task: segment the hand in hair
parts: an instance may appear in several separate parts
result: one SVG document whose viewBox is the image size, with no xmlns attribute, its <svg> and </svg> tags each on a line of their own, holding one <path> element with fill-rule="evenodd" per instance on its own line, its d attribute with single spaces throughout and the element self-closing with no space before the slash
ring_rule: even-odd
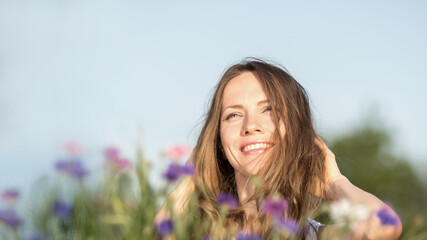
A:
<svg viewBox="0 0 427 240">
<path fill-rule="evenodd" d="M 320 149 L 323 153 L 324 157 L 324 165 L 325 169 L 323 179 L 319 179 L 315 189 L 313 190 L 312 194 L 317 197 L 323 199 L 330 201 L 333 201 L 335 196 L 334 195 L 328 196 L 330 195 L 328 190 L 330 185 L 334 182 L 340 179 L 345 178 L 341 173 L 336 163 L 335 156 L 332 151 L 328 148 L 324 142 L 319 139 L 315 139 L 315 142 Z"/>
<path fill-rule="evenodd" d="M 333 153 L 327 146 L 324 142 L 319 139 L 315 139 L 316 143 L 322 151 L 324 155 L 325 161 L 325 173 L 323 181 L 324 185 L 321 191 L 321 196 L 323 196 L 327 201 L 329 197 L 335 197 L 333 196 L 328 196 L 328 191 L 327 191 L 330 184 L 340 179 L 345 178 L 341 173 L 336 162 L 335 156 Z"/>
</svg>

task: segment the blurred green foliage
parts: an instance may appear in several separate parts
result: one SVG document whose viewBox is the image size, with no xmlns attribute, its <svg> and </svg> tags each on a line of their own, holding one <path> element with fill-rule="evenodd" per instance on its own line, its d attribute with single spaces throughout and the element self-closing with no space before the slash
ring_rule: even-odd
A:
<svg viewBox="0 0 427 240">
<path fill-rule="evenodd" d="M 30 214 L 34 229 L 43 236 L 55 239 L 161 239 L 161 230 L 156 229 L 154 218 L 163 200 L 171 213 L 170 217 L 174 224 L 172 232 L 176 239 L 202 239 L 207 230 L 213 223 L 207 220 L 203 221 L 200 217 L 197 205 L 197 196 L 194 192 L 189 201 L 189 209 L 184 215 L 174 214 L 172 210 L 172 200 L 166 197 L 168 193 L 174 185 L 169 182 L 164 188 L 158 189 L 153 188 L 148 178 L 150 164 L 139 149 L 137 156 L 137 160 L 133 168 L 127 169 L 107 168 L 101 185 L 97 185 L 92 188 L 87 185 L 83 179 L 78 180 L 70 178 L 71 182 L 63 181 L 62 176 L 53 182 L 46 180 L 36 184 L 31 195 Z M 401 217 L 403 225 L 403 231 L 401 239 L 422 240 L 427 239 L 427 227 L 425 223 L 427 219 L 427 187 L 425 179 L 415 173 L 414 167 L 406 157 L 400 156 L 393 151 L 393 139 L 388 130 L 373 124 L 369 122 L 354 130 L 335 137 L 329 144 L 331 149 L 335 154 L 339 166 L 342 172 L 354 184 L 364 190 L 372 193 L 393 207 Z M 72 205 L 73 211 L 65 217 L 59 217 L 54 212 L 52 207 L 57 199 L 64 199 Z M 22 226 L 12 229 L 2 228 L 0 223 L 0 239 L 23 239 Z M 327 215 L 327 209 L 321 207 L 316 219 L 323 223 L 329 223 L 331 219 Z M 221 229 L 216 232 L 230 236 L 235 236 L 237 229 Z M 226 212 L 221 212 L 220 219 L 226 216 Z M 48 239 L 39 237 L 27 239 Z"/>
<path fill-rule="evenodd" d="M 410 239 L 414 236 L 427 231 L 427 227 L 425 223 L 427 219 L 427 188 L 426 181 L 413 170 L 417 165 L 412 165 L 406 157 L 397 155 L 393 149 L 393 138 L 388 130 L 376 125 L 367 123 L 348 133 L 336 137 L 330 143 L 330 147 L 336 156 L 337 162 L 342 173 L 355 185 L 362 189 L 375 195 L 385 202 L 391 205 L 401 217 L 403 228 L 401 239 Z"/>
<path fill-rule="evenodd" d="M 157 212 L 159 195 L 152 187 L 147 178 L 149 167 L 141 152 L 138 152 L 138 160 L 134 170 L 119 172 L 105 171 L 104 184 L 90 188 L 82 181 L 61 182 L 60 180 L 56 181 L 53 185 L 45 181 L 38 183 L 37 190 L 32 193 L 32 222 L 39 233 L 50 238 L 41 237 L 36 239 L 72 239 L 76 240 L 85 239 L 155 239 L 157 235 L 153 222 L 154 217 Z M 53 212 L 52 206 L 56 200 L 69 198 L 67 202 L 72 204 L 73 210 L 71 214 L 63 218 L 58 218 Z M 12 239 L 22 239 L 17 237 Z"/>
</svg>

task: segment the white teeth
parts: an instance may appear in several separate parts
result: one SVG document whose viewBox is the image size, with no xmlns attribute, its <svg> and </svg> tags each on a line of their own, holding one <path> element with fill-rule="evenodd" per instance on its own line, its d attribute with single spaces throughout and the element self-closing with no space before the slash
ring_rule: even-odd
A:
<svg viewBox="0 0 427 240">
<path fill-rule="evenodd" d="M 256 143 L 258 144 L 253 144 L 245 146 L 242 150 L 242 152 L 244 152 L 256 149 L 264 149 L 270 147 L 270 144 L 262 143 Z"/>
</svg>

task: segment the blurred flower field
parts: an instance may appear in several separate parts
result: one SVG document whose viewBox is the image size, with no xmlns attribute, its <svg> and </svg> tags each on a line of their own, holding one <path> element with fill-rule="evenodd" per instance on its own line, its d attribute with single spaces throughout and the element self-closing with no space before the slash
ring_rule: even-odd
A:
<svg viewBox="0 0 427 240">
<path fill-rule="evenodd" d="M 108 147 L 103 150 L 104 169 L 87 169 L 82 159 L 83 152 L 81 147 L 75 143 L 64 144 L 67 155 L 54 163 L 56 177 L 53 182 L 41 182 L 36 195 L 31 197 L 31 206 L 26 206 L 30 211 L 25 220 L 16 207 L 16 202 L 21 201 L 19 189 L 4 189 L 0 196 L 4 206 L 0 211 L 0 239 L 26 239 L 30 240 L 55 239 L 175 239 L 223 239 L 252 240 L 262 238 L 234 228 L 210 229 L 211 223 L 201 218 L 197 209 L 197 197 L 195 193 L 191 196 L 187 213 L 183 215 L 171 213 L 170 218 L 157 223 L 153 220 L 163 202 L 172 211 L 171 200 L 166 197 L 180 179 L 192 177 L 195 171 L 193 165 L 181 163 L 191 150 L 187 145 L 172 145 L 167 148 L 164 155 L 171 162 L 162 174 L 166 184 L 161 188 L 154 188 L 149 179 L 150 164 L 139 149 L 135 162 L 123 157 L 119 149 L 114 147 Z M 271 219 L 272 227 L 271 239 L 297 239 L 297 234 L 303 227 L 292 219 L 283 217 L 288 207 L 288 200 L 278 195 L 262 199 L 260 211 Z M 337 232 L 336 239 L 352 228 L 352 223 L 368 216 L 363 206 L 351 206 L 346 200 L 332 205 L 322 204 L 315 216 L 327 216 L 331 223 L 337 222 L 344 223 L 342 232 Z M 229 194 L 219 194 L 216 200 L 221 209 L 221 218 L 226 217 L 228 211 L 237 208 L 239 204 L 236 198 Z M 396 224 L 397 220 L 390 216 L 385 208 L 377 213 L 383 224 Z M 102 171 L 103 179 L 98 185 L 87 182 L 88 178 L 94 171 Z M 411 239 L 422 239 L 422 234 Z"/>
</svg>

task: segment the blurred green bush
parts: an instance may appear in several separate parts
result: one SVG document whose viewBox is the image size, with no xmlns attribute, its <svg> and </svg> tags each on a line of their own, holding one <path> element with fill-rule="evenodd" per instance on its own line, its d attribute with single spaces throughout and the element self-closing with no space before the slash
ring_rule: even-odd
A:
<svg viewBox="0 0 427 240">
<path fill-rule="evenodd" d="M 419 233 L 427 231 L 427 227 L 425 221 L 427 218 L 427 188 L 425 176 L 418 176 L 414 170 L 417 166 L 412 164 L 407 157 L 397 155 L 393 149 L 393 139 L 390 132 L 386 129 L 378 125 L 366 123 L 350 132 L 335 137 L 330 143 L 331 150 L 335 153 L 338 165 L 342 173 L 354 184 L 360 188 L 375 195 L 385 202 L 391 205 L 401 217 L 403 228 L 401 239 L 410 239 L 418 234 L 417 239 L 427 239 L 427 236 L 420 236 Z"/>
</svg>

